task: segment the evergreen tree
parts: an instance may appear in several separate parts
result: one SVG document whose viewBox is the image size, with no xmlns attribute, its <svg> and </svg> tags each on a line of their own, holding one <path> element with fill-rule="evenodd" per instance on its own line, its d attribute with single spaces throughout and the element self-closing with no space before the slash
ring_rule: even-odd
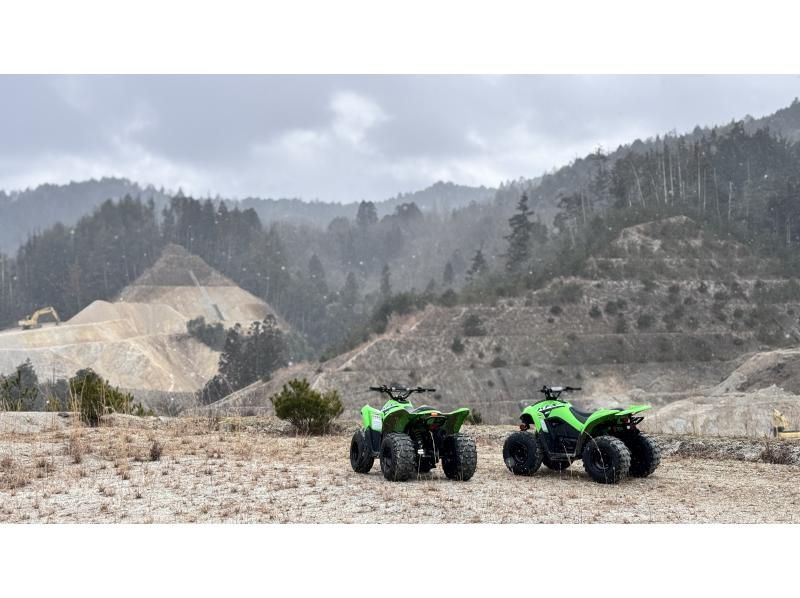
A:
<svg viewBox="0 0 800 598">
<path fill-rule="evenodd" d="M 374 202 L 361 201 L 358 208 L 356 219 L 357 226 L 361 229 L 366 229 L 370 226 L 378 222 L 377 211 Z"/>
<path fill-rule="evenodd" d="M 359 299 L 359 290 L 357 281 L 354 273 L 349 271 L 344 286 L 341 292 L 341 303 L 348 309 L 353 310 Z"/>
<path fill-rule="evenodd" d="M 506 256 L 506 269 L 511 272 L 517 271 L 525 266 L 530 258 L 532 224 L 529 217 L 530 213 L 527 194 L 523 193 L 519 201 L 517 208 L 517 213 L 509 219 L 509 224 L 511 231 L 509 235 L 504 237 L 509 243 L 509 247 Z"/>
<path fill-rule="evenodd" d="M 384 264 L 381 274 L 381 278 L 380 291 L 382 297 L 387 298 L 392 295 L 391 282 L 390 278 L 391 276 L 390 269 L 388 264 Z"/>
<path fill-rule="evenodd" d="M 308 266 L 309 274 L 319 294 L 325 297 L 329 291 L 326 279 L 326 274 L 323 266 L 319 258 L 315 252 L 310 259 Z"/>
<path fill-rule="evenodd" d="M 472 263 L 467 273 L 467 277 L 471 280 L 480 276 L 488 270 L 488 266 L 482 251 L 482 248 L 479 248 L 473 258 Z"/>
<path fill-rule="evenodd" d="M 443 283 L 447 286 L 452 285 L 454 281 L 454 271 L 452 263 L 448 261 L 445 266 L 443 276 Z"/>
</svg>

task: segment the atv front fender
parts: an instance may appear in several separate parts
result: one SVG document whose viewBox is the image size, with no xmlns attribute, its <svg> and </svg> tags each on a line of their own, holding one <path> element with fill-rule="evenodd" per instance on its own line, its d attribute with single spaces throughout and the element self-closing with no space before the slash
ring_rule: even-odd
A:
<svg viewBox="0 0 800 598">
<path fill-rule="evenodd" d="M 383 419 L 381 411 L 366 404 L 361 410 L 362 420 L 362 424 L 365 429 L 371 429 L 381 433 L 383 425 Z"/>
</svg>

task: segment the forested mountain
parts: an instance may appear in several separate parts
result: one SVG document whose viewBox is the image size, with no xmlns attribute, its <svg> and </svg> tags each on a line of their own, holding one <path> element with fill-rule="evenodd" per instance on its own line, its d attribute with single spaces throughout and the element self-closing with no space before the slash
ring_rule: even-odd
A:
<svg viewBox="0 0 800 598">
<path fill-rule="evenodd" d="M 236 204 L 243 209 L 253 208 L 263 222 L 286 222 L 294 224 L 325 227 L 336 218 L 352 218 L 357 210 L 358 202 L 340 204 L 320 201 L 308 201 L 300 199 L 278 199 L 246 198 Z M 415 203 L 421 211 L 444 214 L 472 203 L 487 203 L 494 197 L 495 189 L 484 187 L 471 187 L 440 181 L 423 190 L 410 193 L 402 193 L 383 201 L 374 202 L 378 217 L 392 214 L 398 206 L 404 203 Z"/>
<path fill-rule="evenodd" d="M 0 252 L 14 252 L 33 232 L 42 232 L 56 223 L 72 226 L 83 216 L 89 214 L 98 206 L 108 199 L 120 199 L 128 195 L 132 197 L 139 196 L 146 200 L 152 198 L 160 208 L 169 199 L 163 189 L 159 190 L 150 185 L 143 187 L 126 179 L 114 178 L 104 178 L 80 182 L 72 182 L 66 185 L 43 184 L 33 189 L 9 192 L 0 190 Z"/>
<path fill-rule="evenodd" d="M 73 227 L 57 224 L 29 238 L 13 257 L 0 255 L 0 325 L 8 326 L 36 307 L 52 304 L 67 318 L 94 299 L 109 299 L 153 262 L 165 243 L 177 243 L 199 256 L 247 290 L 270 303 L 304 339 L 313 354 L 341 348 L 384 326 L 392 311 L 407 311 L 427 302 L 491 302 L 501 297 L 544 285 L 555 276 L 580 274 L 590 257 L 606 247 L 622 228 L 667 216 L 687 216 L 718 235 L 742 242 L 758 255 L 776 257 L 790 276 L 797 272 L 796 246 L 800 240 L 800 146 L 768 129 L 752 129 L 753 121 L 738 121 L 722 127 L 634 142 L 609 155 L 597 152 L 541 179 L 512 181 L 499 186 L 490 202 L 472 201 L 458 208 L 465 188 L 441 184 L 416 194 L 399 196 L 383 203 L 361 202 L 322 225 L 298 223 L 290 218 L 261 218 L 257 200 L 241 203 L 194 199 L 179 193 L 163 203 L 129 197 L 116 202 L 107 201 Z M 796 103 L 763 123 L 782 123 L 783 133 L 789 131 L 800 110 Z"/>
<path fill-rule="evenodd" d="M 57 222 L 69 227 L 108 199 L 117 200 L 127 196 L 147 201 L 152 199 L 159 213 L 174 193 L 119 178 L 104 178 L 63 185 L 45 184 L 32 189 L 7 192 L 0 189 L 0 250 L 7 253 L 15 251 L 31 234 L 43 231 Z M 279 221 L 325 228 L 336 217 L 352 218 L 356 213 L 358 202 L 342 204 L 298 199 L 278 199 L 248 198 L 240 201 L 225 199 L 229 206 L 237 206 L 243 209 L 253 208 L 264 223 Z M 375 204 L 379 216 L 391 214 L 400 203 L 415 202 L 422 211 L 445 213 L 473 202 L 484 203 L 493 199 L 495 190 L 483 187 L 471 187 L 442 182 L 438 182 L 424 190 L 401 194 Z M 215 205 L 224 200 L 215 198 Z"/>
</svg>

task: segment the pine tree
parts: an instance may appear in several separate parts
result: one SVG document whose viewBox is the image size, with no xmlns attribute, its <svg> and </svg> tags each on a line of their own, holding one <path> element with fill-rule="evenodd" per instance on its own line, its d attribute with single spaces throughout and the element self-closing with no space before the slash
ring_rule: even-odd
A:
<svg viewBox="0 0 800 598">
<path fill-rule="evenodd" d="M 392 294 L 391 285 L 391 273 L 388 264 L 384 264 L 381 275 L 380 293 L 383 298 L 388 298 Z"/>
<path fill-rule="evenodd" d="M 471 266 L 467 273 L 468 278 L 471 280 L 478 277 L 488 270 L 488 266 L 482 251 L 480 247 L 473 258 Z"/>
<path fill-rule="evenodd" d="M 341 301 L 344 306 L 349 309 L 352 310 L 358 302 L 359 298 L 359 290 L 356 278 L 354 272 L 349 272 L 346 279 L 344 286 L 341 292 Z"/>
<path fill-rule="evenodd" d="M 443 276 L 443 283 L 448 286 L 453 284 L 454 278 L 454 271 L 452 263 L 448 261 L 445 266 Z"/>
<path fill-rule="evenodd" d="M 510 243 L 506 256 L 506 269 L 509 271 L 516 271 L 525 266 L 530 258 L 531 232 L 532 224 L 529 218 L 530 213 L 527 194 L 523 193 L 519 201 L 517 208 L 517 213 L 509 219 L 509 224 L 512 232 L 504 238 Z"/>
<path fill-rule="evenodd" d="M 328 293 L 328 287 L 326 279 L 326 274 L 323 266 L 319 258 L 315 252 L 310 259 L 308 267 L 309 273 L 313 283 L 319 293 L 325 297 Z"/>
<path fill-rule="evenodd" d="M 357 224 L 359 228 L 364 229 L 378 222 L 377 212 L 374 202 L 361 201 L 358 208 L 356 219 Z"/>
</svg>

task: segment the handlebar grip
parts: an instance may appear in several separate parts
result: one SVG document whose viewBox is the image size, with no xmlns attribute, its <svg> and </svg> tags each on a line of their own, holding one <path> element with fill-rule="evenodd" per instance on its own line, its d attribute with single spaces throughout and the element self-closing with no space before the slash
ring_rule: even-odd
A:
<svg viewBox="0 0 800 598">
<path fill-rule="evenodd" d="M 583 389 L 580 387 L 566 387 L 565 391 L 566 390 L 571 391 L 579 391 Z"/>
<path fill-rule="evenodd" d="M 378 387 L 372 386 L 368 388 L 373 391 L 380 391 L 384 390 L 384 387 Z"/>
</svg>

